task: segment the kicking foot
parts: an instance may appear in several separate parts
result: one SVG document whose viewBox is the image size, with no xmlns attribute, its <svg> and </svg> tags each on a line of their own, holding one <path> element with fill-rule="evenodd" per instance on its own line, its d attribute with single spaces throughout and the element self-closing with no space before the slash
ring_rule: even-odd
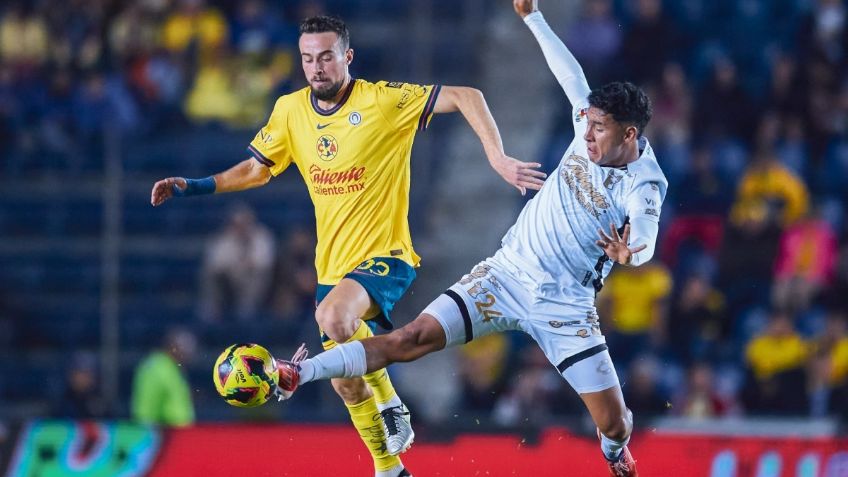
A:
<svg viewBox="0 0 848 477">
<path fill-rule="evenodd" d="M 414 432 L 411 426 L 410 417 L 410 413 L 404 404 L 388 408 L 381 412 L 386 439 L 387 451 L 390 455 L 397 455 L 408 450 L 412 444 L 414 437 Z M 402 472 L 399 477 L 410 474 Z"/>
<path fill-rule="evenodd" d="M 617 460 L 611 461 L 605 457 L 610 473 L 610 477 L 638 477 L 638 472 L 636 468 L 636 462 L 626 445 L 621 450 Z M 597 435 L 599 440 L 601 440 L 601 433 L 599 429 L 597 429 Z"/>
<path fill-rule="evenodd" d="M 304 343 L 298 349 L 290 360 L 276 360 L 278 375 L 278 385 L 275 394 L 279 401 L 285 400 L 290 398 L 298 387 L 299 381 L 299 364 L 309 355 Z"/>
<path fill-rule="evenodd" d="M 619 457 L 616 461 L 607 461 L 611 477 L 638 477 L 638 472 L 636 468 L 636 461 L 632 456 L 628 448 L 624 446 L 621 451 Z"/>
</svg>

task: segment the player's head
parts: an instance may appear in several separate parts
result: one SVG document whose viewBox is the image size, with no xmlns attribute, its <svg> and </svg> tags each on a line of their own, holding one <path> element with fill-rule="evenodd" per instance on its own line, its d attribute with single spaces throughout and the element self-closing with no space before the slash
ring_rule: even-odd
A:
<svg viewBox="0 0 848 477">
<path fill-rule="evenodd" d="M 592 91 L 589 96 L 588 125 L 584 137 L 588 145 L 588 153 L 590 160 L 600 165 L 615 165 L 626 162 L 627 156 L 636 147 L 638 151 L 637 142 L 652 116 L 652 107 L 648 96 L 637 86 L 629 82 L 612 82 Z"/>
<path fill-rule="evenodd" d="M 321 15 L 305 19 L 300 25 L 300 33 L 299 46 L 304 73 L 315 97 L 321 100 L 330 100 L 336 96 L 348 78 L 348 67 L 353 58 L 353 51 L 349 46 L 349 32 L 344 22 L 339 18 Z"/>
</svg>

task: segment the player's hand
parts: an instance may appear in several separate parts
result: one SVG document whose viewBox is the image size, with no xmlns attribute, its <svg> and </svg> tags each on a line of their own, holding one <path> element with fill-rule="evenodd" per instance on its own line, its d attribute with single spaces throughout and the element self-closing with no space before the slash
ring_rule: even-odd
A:
<svg viewBox="0 0 848 477">
<path fill-rule="evenodd" d="M 502 155 L 490 161 L 492 166 L 495 170 L 505 181 L 514 186 L 520 191 L 522 195 L 526 194 L 527 189 L 540 190 L 544 184 L 544 180 L 547 176 L 543 171 L 535 170 L 541 167 L 541 163 L 527 163 L 505 155 Z"/>
<path fill-rule="evenodd" d="M 516 13 L 522 18 L 538 10 L 538 0 L 513 0 L 513 6 Z"/>
<path fill-rule="evenodd" d="M 623 234 L 619 235 L 615 225 L 610 223 L 610 236 L 607 236 L 602 229 L 598 229 L 600 239 L 596 241 L 596 244 L 603 249 L 606 255 L 612 260 L 623 265 L 628 265 L 632 259 L 632 255 L 641 251 L 647 248 L 645 244 L 632 248 L 628 247 L 628 242 L 630 231 L 630 225 L 625 223 Z"/>
<path fill-rule="evenodd" d="M 151 203 L 154 207 L 160 205 L 175 195 L 179 195 L 179 192 L 186 190 L 187 186 L 186 180 L 181 177 L 170 177 L 156 182 L 153 187 L 151 193 Z"/>
</svg>

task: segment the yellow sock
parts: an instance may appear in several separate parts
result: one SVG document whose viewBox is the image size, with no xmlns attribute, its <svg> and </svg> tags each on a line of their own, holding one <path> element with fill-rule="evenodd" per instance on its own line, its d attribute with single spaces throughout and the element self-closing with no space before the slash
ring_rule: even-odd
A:
<svg viewBox="0 0 848 477">
<path fill-rule="evenodd" d="M 396 393 L 387 371 L 383 368 L 363 376 L 363 378 L 373 391 L 378 408 L 383 409 L 383 405 L 395 399 L 399 400 Z M 367 337 L 373 336 L 373 334 L 368 326 L 363 326 L 367 333 Z"/>
<path fill-rule="evenodd" d="M 364 374 L 363 378 L 373 391 L 378 406 L 386 404 L 396 398 L 397 394 L 394 388 L 387 372 L 384 368 L 365 375 Z M 365 322 L 361 321 L 359 326 L 354 334 L 348 341 L 352 341 L 361 340 L 373 336 L 372 332 Z M 328 350 L 333 348 L 337 345 L 333 340 L 323 341 L 324 350 Z"/>
<path fill-rule="evenodd" d="M 378 412 L 374 396 L 372 396 L 360 403 L 352 405 L 346 403 L 352 421 L 364 443 L 371 453 L 376 471 L 385 471 L 401 464 L 401 460 L 396 456 L 389 455 L 386 451 L 385 438 L 381 420 L 378 417 Z"/>
</svg>

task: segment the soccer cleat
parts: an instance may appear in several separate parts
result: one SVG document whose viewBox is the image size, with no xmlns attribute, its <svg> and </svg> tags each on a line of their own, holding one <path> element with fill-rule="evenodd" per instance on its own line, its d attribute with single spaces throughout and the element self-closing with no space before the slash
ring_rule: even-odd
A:
<svg viewBox="0 0 848 477">
<path fill-rule="evenodd" d="M 607 462 L 611 477 L 638 477 L 638 472 L 636 468 L 636 462 L 629 451 L 628 447 L 624 446 L 621 450 L 617 460 L 611 461 L 605 458 L 606 462 Z M 597 435 L 599 440 L 601 440 L 601 433 L 599 429 L 597 429 Z"/>
<path fill-rule="evenodd" d="M 410 417 L 410 413 L 404 404 L 388 408 L 381 412 L 386 439 L 387 452 L 391 455 L 397 455 L 407 450 L 412 444 L 414 437 L 414 432 L 411 426 Z"/>
<path fill-rule="evenodd" d="M 607 461 L 610 472 L 610 476 L 615 477 L 638 477 L 638 472 L 636 468 L 636 462 L 626 445 L 625 447 L 623 447 L 617 460 L 615 461 Z"/>
<path fill-rule="evenodd" d="M 299 365 L 308 355 L 308 351 L 304 344 L 301 345 L 290 360 L 284 360 L 276 359 L 278 374 L 278 384 L 275 393 L 279 401 L 289 399 L 297 388 L 299 383 Z"/>
</svg>

